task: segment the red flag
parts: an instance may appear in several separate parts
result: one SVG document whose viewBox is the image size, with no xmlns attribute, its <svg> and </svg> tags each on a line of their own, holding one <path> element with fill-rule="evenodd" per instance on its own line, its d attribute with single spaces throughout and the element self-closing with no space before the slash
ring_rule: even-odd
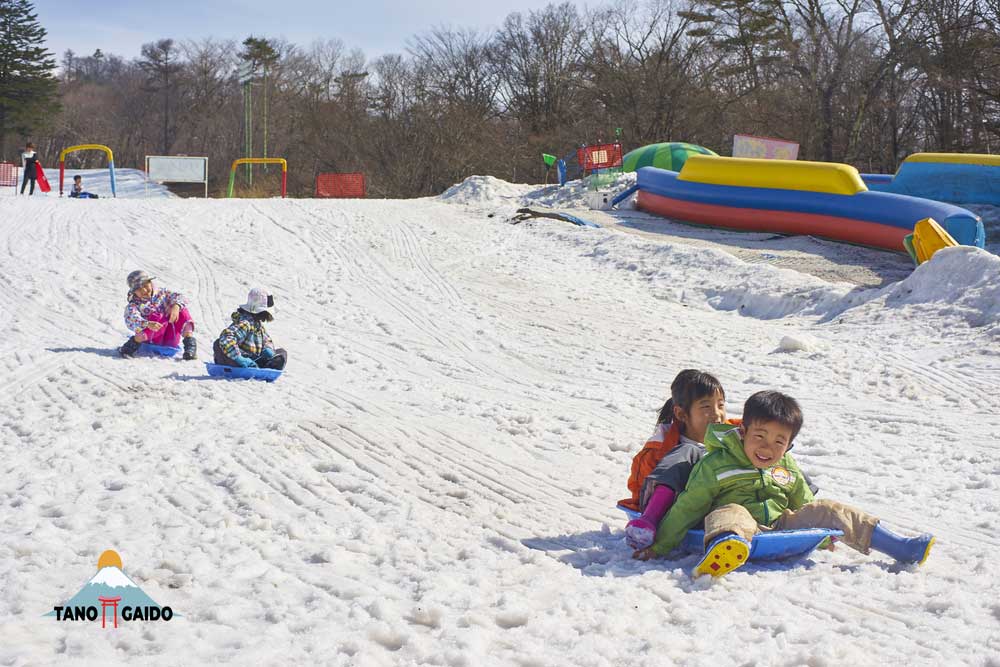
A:
<svg viewBox="0 0 1000 667">
<path fill-rule="evenodd" d="M 51 188 L 49 183 L 46 178 L 41 165 L 40 162 L 36 162 L 36 180 L 41 192 L 46 193 L 50 192 Z"/>
</svg>

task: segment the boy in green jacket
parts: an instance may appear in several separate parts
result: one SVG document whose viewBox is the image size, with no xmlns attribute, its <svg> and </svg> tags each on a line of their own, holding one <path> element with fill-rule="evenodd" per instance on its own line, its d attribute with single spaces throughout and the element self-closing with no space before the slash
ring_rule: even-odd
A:
<svg viewBox="0 0 1000 667">
<path fill-rule="evenodd" d="M 695 465 L 687 486 L 660 524 L 655 543 L 634 556 L 642 560 L 664 557 L 681 543 L 686 532 L 704 518 L 706 554 L 695 570 L 695 576 L 706 574 L 721 576 L 744 564 L 748 557 L 753 536 L 762 531 L 813 528 L 829 528 L 843 531 L 842 542 L 864 554 L 874 549 L 905 563 L 924 563 L 935 540 L 929 533 L 910 538 L 901 537 L 884 528 L 876 517 L 837 501 L 815 500 L 789 450 L 802 425 L 802 412 L 795 399 L 776 391 L 760 391 L 745 402 L 742 426 L 719 424 L 710 427 L 704 442 L 709 453 Z"/>
</svg>

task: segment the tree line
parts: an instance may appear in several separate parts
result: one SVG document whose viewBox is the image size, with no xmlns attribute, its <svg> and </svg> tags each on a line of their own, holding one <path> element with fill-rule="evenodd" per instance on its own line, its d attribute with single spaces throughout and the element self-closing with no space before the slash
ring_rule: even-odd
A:
<svg viewBox="0 0 1000 667">
<path fill-rule="evenodd" d="M 470 174 L 489 174 L 514 182 L 540 182 L 546 175 L 541 153 L 565 155 L 581 144 L 613 139 L 617 127 L 626 150 L 659 141 L 689 141 L 727 155 L 735 132 L 798 140 L 801 159 L 847 162 L 866 172 L 891 173 L 905 156 L 916 151 L 989 152 L 1000 143 L 1000 0 L 620 0 L 587 11 L 567 2 L 524 13 L 512 13 L 493 31 L 441 27 L 411 38 L 404 52 L 372 58 L 334 38 L 302 46 L 257 35 L 243 41 L 163 39 L 144 45 L 137 59 L 98 52 L 85 56 L 64 52 L 50 89 L 12 98 L 0 68 L 0 152 L 9 159 L 26 137 L 51 161 L 61 148 L 78 143 L 103 143 L 113 148 L 118 166 L 142 167 L 147 154 L 208 155 L 213 189 L 223 188 L 230 164 L 251 146 L 258 157 L 267 141 L 267 155 L 289 159 L 289 194 L 309 196 L 317 172 L 360 171 L 366 174 L 370 196 L 405 197 L 437 194 Z M 0 0 L 0 34 L 4 6 L 30 10 L 29 0 Z M 103 157 L 80 152 L 77 167 L 98 166 Z M 42 98 L 46 104 L 26 116 L 24 110 Z M 36 31 L 23 48 L 42 46 Z M 247 89 L 254 107 L 246 111 Z"/>
</svg>

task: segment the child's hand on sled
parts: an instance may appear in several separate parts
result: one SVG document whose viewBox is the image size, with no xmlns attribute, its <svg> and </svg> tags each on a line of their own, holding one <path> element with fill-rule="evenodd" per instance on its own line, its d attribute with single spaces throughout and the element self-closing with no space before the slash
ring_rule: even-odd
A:
<svg viewBox="0 0 1000 667">
<path fill-rule="evenodd" d="M 634 552 L 632 558 L 643 561 L 647 561 L 651 559 L 658 559 L 662 557 L 653 551 L 652 547 L 646 547 L 648 548 L 641 549 Z"/>
<path fill-rule="evenodd" d="M 833 536 L 829 536 L 817 545 L 817 549 L 832 551 L 836 550 L 837 537 Z"/>
</svg>

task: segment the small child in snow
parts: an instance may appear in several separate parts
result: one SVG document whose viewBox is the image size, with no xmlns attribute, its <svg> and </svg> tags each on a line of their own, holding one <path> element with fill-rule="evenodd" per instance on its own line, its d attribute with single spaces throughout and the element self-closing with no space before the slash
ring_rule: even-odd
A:
<svg viewBox="0 0 1000 667">
<path fill-rule="evenodd" d="M 709 425 L 726 421 L 725 392 L 720 382 L 712 374 L 692 369 L 687 369 L 678 373 L 671 385 L 671 395 L 660 411 L 654 433 L 633 460 L 628 486 L 633 496 L 619 501 L 619 505 L 643 513 L 641 517 L 629 521 L 626 527 L 626 542 L 634 549 L 644 548 L 652 544 L 656 528 L 679 492 L 683 490 L 691 470 L 704 453 L 703 441 Z"/>
<path fill-rule="evenodd" d="M 69 196 L 73 198 L 91 198 L 95 199 L 100 197 L 97 195 L 84 191 L 82 184 L 82 175 L 75 175 L 73 178 L 74 184 Z"/>
<path fill-rule="evenodd" d="M 232 315 L 232 324 L 223 330 L 213 346 L 215 363 L 221 365 L 282 370 L 287 362 L 287 352 L 283 349 L 275 349 L 273 343 L 264 326 L 264 322 L 273 321 L 274 298 L 262 289 L 254 288 L 249 291 L 246 304 L 240 305 Z"/>
<path fill-rule="evenodd" d="M 695 569 L 695 576 L 706 574 L 721 576 L 744 564 L 747 560 L 753 536 L 762 531 L 814 528 L 838 529 L 844 533 L 840 541 L 866 555 L 872 548 L 905 563 L 924 563 L 935 540 L 929 533 L 907 538 L 895 534 L 882 526 L 878 518 L 840 502 L 815 499 L 795 461 L 788 452 L 802 425 L 802 412 L 795 399 L 776 391 L 761 391 L 751 396 L 744 405 L 743 422 L 739 427 L 716 425 L 710 427 L 706 439 L 708 454 L 695 465 L 686 487 L 660 525 L 653 545 L 635 554 L 642 560 L 664 557 L 681 543 L 686 532 L 704 518 L 706 554 Z"/>
<path fill-rule="evenodd" d="M 184 360 L 193 360 L 197 357 L 196 341 L 193 336 L 194 324 L 187 308 L 187 301 L 181 294 L 163 289 L 156 289 L 153 284 L 154 279 L 143 270 L 135 270 L 128 275 L 127 282 L 129 288 L 127 304 L 125 308 L 125 324 L 134 334 L 119 350 L 120 355 L 127 358 L 134 356 L 142 342 L 163 346 L 176 347 L 183 338 L 183 356 Z"/>
</svg>

